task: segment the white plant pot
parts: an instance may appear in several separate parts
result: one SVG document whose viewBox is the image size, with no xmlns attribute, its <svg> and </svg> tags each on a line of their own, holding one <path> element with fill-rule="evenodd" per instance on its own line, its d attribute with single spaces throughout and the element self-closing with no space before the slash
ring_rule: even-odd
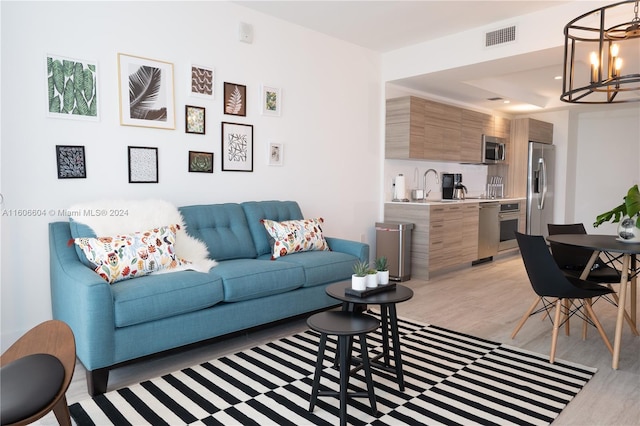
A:
<svg viewBox="0 0 640 426">
<path fill-rule="evenodd" d="M 377 275 L 379 274 L 375 273 L 377 274 L 367 274 L 366 279 L 366 287 L 369 288 L 373 288 L 377 287 L 378 283 L 378 279 Z"/>
<path fill-rule="evenodd" d="M 366 289 L 366 276 L 362 277 L 356 276 L 354 273 L 352 276 L 352 289 L 360 291 L 362 291 Z"/>
<path fill-rule="evenodd" d="M 640 228 L 637 227 L 635 219 L 629 218 L 628 216 L 624 216 L 620 221 L 618 228 L 618 239 L 623 242 L 630 243 L 640 243 Z"/>
<path fill-rule="evenodd" d="M 389 271 L 387 270 L 385 271 L 378 271 L 377 278 L 378 276 L 378 284 L 383 285 L 387 285 L 389 282 Z"/>
</svg>

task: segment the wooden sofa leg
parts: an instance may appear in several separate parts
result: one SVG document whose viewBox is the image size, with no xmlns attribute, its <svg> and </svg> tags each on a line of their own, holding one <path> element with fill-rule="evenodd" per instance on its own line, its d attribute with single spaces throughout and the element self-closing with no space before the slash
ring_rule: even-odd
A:
<svg viewBox="0 0 640 426">
<path fill-rule="evenodd" d="M 89 370 L 86 371 L 86 376 L 88 393 L 92 396 L 94 396 L 105 393 L 107 389 L 107 385 L 109 373 L 109 368 L 101 368 L 103 369 Z"/>
</svg>

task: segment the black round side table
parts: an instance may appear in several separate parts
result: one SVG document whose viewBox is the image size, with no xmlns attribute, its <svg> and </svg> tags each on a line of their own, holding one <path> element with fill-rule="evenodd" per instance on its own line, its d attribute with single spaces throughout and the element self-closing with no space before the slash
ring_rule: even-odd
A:
<svg viewBox="0 0 640 426">
<path fill-rule="evenodd" d="M 372 413 L 375 417 L 377 412 L 376 403 L 366 341 L 366 334 L 377 329 L 380 323 L 377 319 L 369 315 L 343 311 L 325 311 L 313 315 L 307 319 L 308 326 L 321 334 L 315 371 L 310 399 L 309 412 L 313 411 L 318 396 L 339 396 L 340 404 L 340 425 L 346 425 L 346 412 L 347 396 L 356 397 L 369 397 Z M 323 367 L 324 352 L 328 335 L 337 335 L 338 341 L 340 380 L 340 392 L 333 392 L 327 391 L 319 392 L 319 385 Z M 353 336 L 359 336 L 362 354 L 363 368 L 367 384 L 367 392 L 347 392 L 350 372 L 352 341 Z"/>
<path fill-rule="evenodd" d="M 397 320 L 396 304 L 411 299 L 414 293 L 411 289 L 405 286 L 398 284 L 390 290 L 377 293 L 362 297 L 345 294 L 345 290 L 351 287 L 351 280 L 330 284 L 326 289 L 326 293 L 330 296 L 343 302 L 342 307 L 343 311 L 353 312 L 358 305 L 380 305 L 382 325 L 383 351 L 371 359 L 371 365 L 395 373 L 400 391 L 404 391 L 404 379 L 401 355 L 401 350 Z M 391 360 L 390 349 L 393 349 L 393 354 L 394 366 L 391 365 Z M 388 341 L 391 340 L 391 348 Z M 380 362 L 380 358 L 384 359 Z"/>
</svg>

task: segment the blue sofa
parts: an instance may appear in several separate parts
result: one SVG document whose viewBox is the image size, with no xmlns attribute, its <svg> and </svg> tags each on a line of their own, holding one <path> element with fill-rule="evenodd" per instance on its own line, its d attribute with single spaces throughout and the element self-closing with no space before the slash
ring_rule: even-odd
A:
<svg viewBox="0 0 640 426">
<path fill-rule="evenodd" d="M 87 370 L 88 391 L 92 395 L 106 392 L 109 370 L 124 363 L 153 354 L 337 305 L 337 301 L 325 294 L 327 284 L 351 278 L 353 264 L 358 261 L 369 261 L 369 245 L 354 241 L 325 237 L 332 251 L 312 251 L 290 254 L 271 261 L 271 241 L 260 219 L 280 221 L 304 219 L 298 203 L 290 201 L 260 201 L 254 202 L 186 206 L 179 208 L 189 234 L 205 243 L 211 257 L 219 263 L 208 272 L 182 271 L 165 274 L 153 274 L 109 284 L 81 261 L 70 239 L 87 235 L 74 235 L 69 222 L 49 223 L 51 293 L 53 317 L 69 324 L 75 335 L 78 358 Z"/>
</svg>

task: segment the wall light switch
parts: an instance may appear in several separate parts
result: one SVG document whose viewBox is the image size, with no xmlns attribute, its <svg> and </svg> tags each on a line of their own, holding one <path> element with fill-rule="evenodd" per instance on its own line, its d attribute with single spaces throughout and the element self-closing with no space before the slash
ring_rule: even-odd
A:
<svg viewBox="0 0 640 426">
<path fill-rule="evenodd" d="M 241 22 L 239 26 L 239 41 L 251 44 L 253 40 L 253 30 L 252 25 L 245 23 Z"/>
</svg>

